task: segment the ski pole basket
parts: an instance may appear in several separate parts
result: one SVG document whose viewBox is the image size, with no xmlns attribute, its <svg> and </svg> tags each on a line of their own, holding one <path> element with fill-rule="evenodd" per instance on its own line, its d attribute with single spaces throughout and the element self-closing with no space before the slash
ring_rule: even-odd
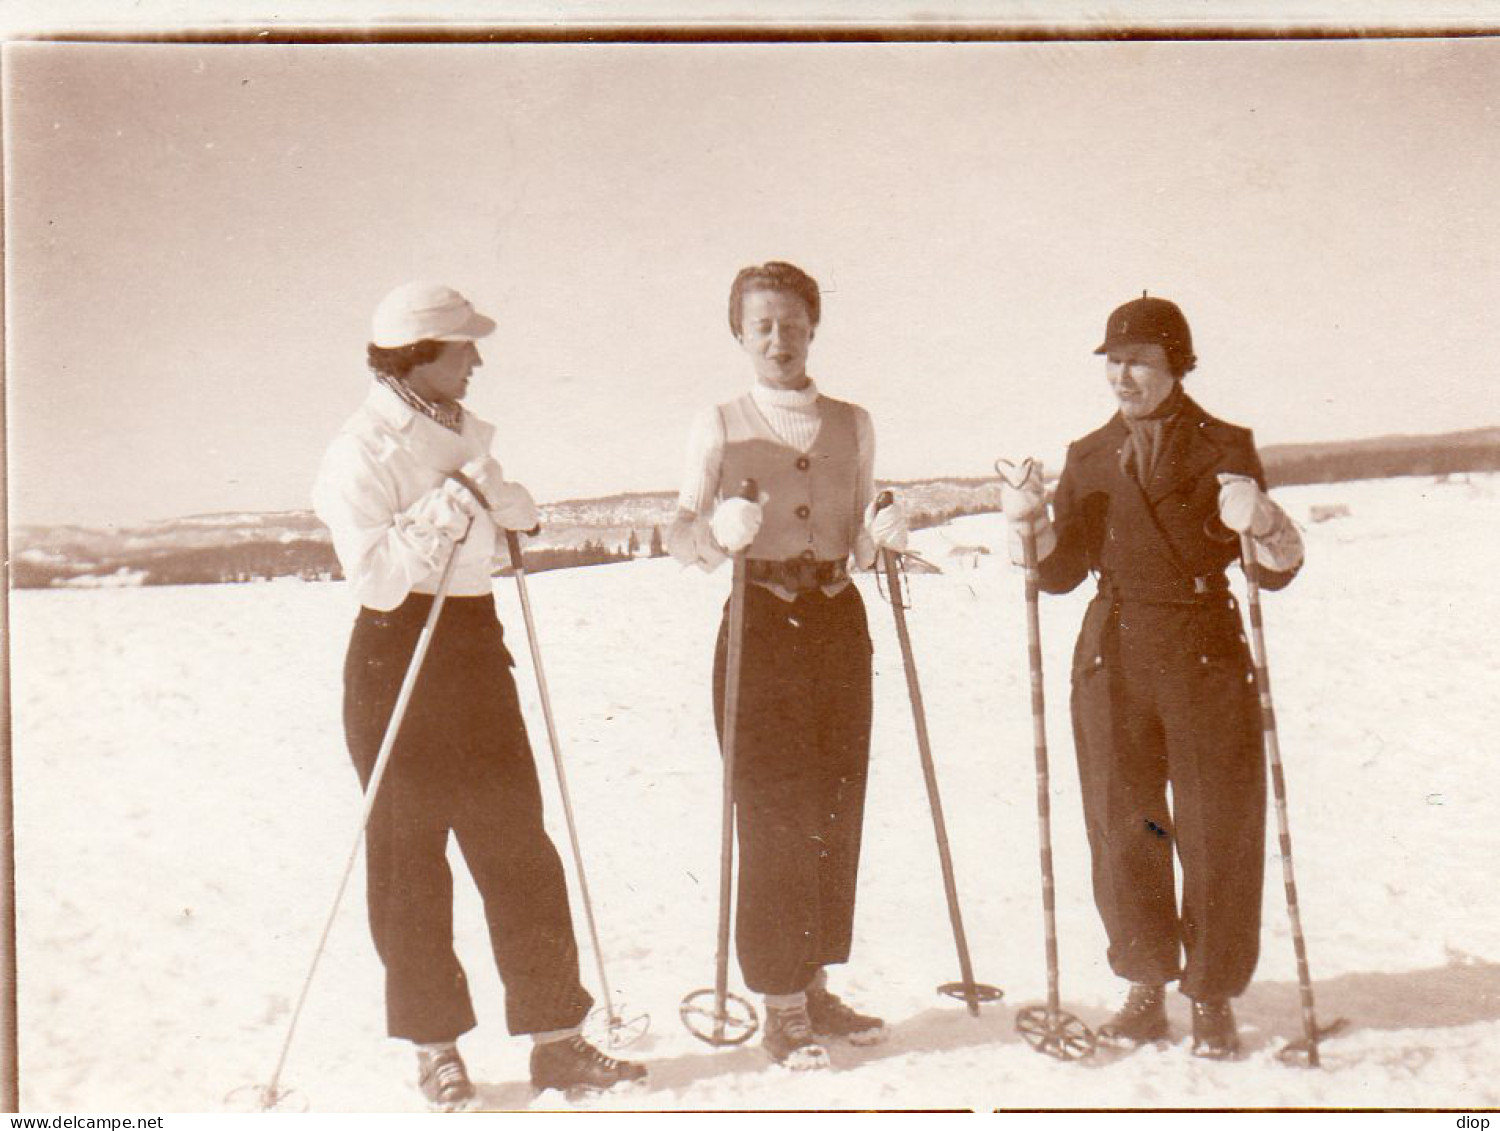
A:
<svg viewBox="0 0 1500 1131">
<path fill-rule="evenodd" d="M 306 1097 L 296 1090 L 257 1084 L 251 1084 L 236 1088 L 226 1095 L 223 1102 L 226 1110 L 235 1113 L 306 1113 L 310 1109 Z"/>
<path fill-rule="evenodd" d="M 583 1028 L 585 1037 L 593 1043 L 613 1050 L 628 1047 L 642 1038 L 650 1029 L 650 1014 L 642 1013 L 628 1019 L 620 1012 L 602 1005 L 592 1010 L 584 1021 Z"/>
<path fill-rule="evenodd" d="M 744 998 L 731 992 L 724 992 L 722 1007 L 717 1003 L 718 991 L 710 987 L 695 991 L 684 998 L 679 1008 L 679 1013 L 684 1025 L 694 1037 L 716 1047 L 738 1046 L 747 1042 L 759 1030 L 759 1019 L 755 1008 Z"/>
<path fill-rule="evenodd" d="M 1096 1051 L 1096 1035 L 1075 1015 L 1047 1004 L 1024 1007 L 1017 1015 L 1016 1028 L 1028 1045 L 1040 1052 L 1058 1059 L 1067 1061 L 1086 1059 Z"/>
<path fill-rule="evenodd" d="M 937 987 L 937 992 L 942 995 L 972 1004 L 992 1003 L 1003 999 L 1004 995 L 1002 990 L 995 986 L 983 983 L 971 982 L 948 982 Z"/>
</svg>

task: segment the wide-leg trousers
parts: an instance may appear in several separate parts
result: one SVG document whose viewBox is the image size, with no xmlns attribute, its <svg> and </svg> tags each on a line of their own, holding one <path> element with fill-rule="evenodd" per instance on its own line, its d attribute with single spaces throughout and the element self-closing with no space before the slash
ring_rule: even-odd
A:
<svg viewBox="0 0 1500 1131">
<path fill-rule="evenodd" d="M 1264 861 L 1266 775 L 1257 694 L 1244 633 L 1233 597 L 1220 594 L 1196 603 L 1158 604 L 1097 597 L 1089 607 L 1074 657 L 1071 705 L 1096 904 L 1107 931 L 1111 969 L 1131 982 L 1162 984 L 1180 979 L 1180 990 L 1195 999 L 1232 998 L 1245 990 L 1257 964 Z M 1183 870 L 1180 911 L 1175 892 L 1174 850 Z"/>
<path fill-rule="evenodd" d="M 493 954 L 506 991 L 507 1024 L 513 1034 L 569 1028 L 582 1020 L 592 1003 L 578 976 L 578 957 L 561 861 L 545 830 L 537 775 L 493 598 L 450 598 L 446 601 L 371 814 L 366 837 L 368 913 L 373 942 L 385 968 L 388 1033 L 420 1043 L 453 1039 L 476 1025 L 465 974 L 453 949 L 453 880 L 446 853 L 452 833 L 482 898 Z M 414 594 L 394 612 L 361 609 L 352 633 L 345 664 L 344 722 L 348 747 L 362 786 L 367 788 L 382 739 L 432 599 Z"/>
<path fill-rule="evenodd" d="M 871 726 L 871 647 L 863 601 L 852 583 L 830 598 L 819 589 L 788 602 L 760 585 L 748 585 L 735 758 L 735 791 L 739 850 L 736 946 L 745 985 L 758 994 L 788 994 L 804 990 L 823 966 L 847 962 L 851 947 Z M 716 724 L 722 741 L 728 629 L 727 604 L 717 643 L 713 683 Z"/>
</svg>

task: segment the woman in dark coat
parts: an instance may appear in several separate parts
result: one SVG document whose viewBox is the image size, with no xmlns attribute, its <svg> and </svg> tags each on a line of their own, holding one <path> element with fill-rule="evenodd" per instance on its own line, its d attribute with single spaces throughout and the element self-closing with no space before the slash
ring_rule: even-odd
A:
<svg viewBox="0 0 1500 1131">
<path fill-rule="evenodd" d="M 1291 582 L 1303 559 L 1298 529 L 1265 493 L 1264 474 L 1249 431 L 1214 419 L 1183 392 L 1182 378 L 1195 364 L 1188 324 L 1178 307 L 1164 299 L 1141 297 L 1112 312 L 1100 348 L 1120 410 L 1106 425 L 1071 445 L 1048 520 L 1039 468 L 1021 488 L 1007 488 L 1004 503 L 1016 555 L 1021 527 L 1029 521 L 1037 539 L 1042 589 L 1064 594 L 1094 573 L 1099 588 L 1085 615 L 1072 664 L 1072 716 L 1096 902 L 1108 935 L 1110 967 L 1132 984 L 1126 1001 L 1100 1035 L 1135 1043 L 1169 1037 L 1164 986 L 1174 980 L 1193 1003 L 1193 1052 L 1216 1060 L 1237 1055 L 1239 1044 L 1230 1002 L 1247 987 L 1257 963 L 1264 856 L 1265 769 L 1259 708 L 1246 636 L 1224 571 L 1239 555 L 1241 531 L 1252 534 L 1261 588 L 1277 590 Z M 1173 850 L 1182 867 L 1182 905 L 1176 905 Z"/>
</svg>

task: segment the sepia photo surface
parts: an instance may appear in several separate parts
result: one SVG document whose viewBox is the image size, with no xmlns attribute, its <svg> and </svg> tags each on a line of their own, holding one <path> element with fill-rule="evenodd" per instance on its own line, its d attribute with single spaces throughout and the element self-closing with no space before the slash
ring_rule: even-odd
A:
<svg viewBox="0 0 1500 1131">
<path fill-rule="evenodd" d="M 163 1112 L 255 1110 L 269 1081 L 312 1112 L 423 1112 L 409 1045 L 387 1036 L 384 974 L 366 923 L 362 795 L 344 743 L 344 657 L 358 606 L 311 504 L 323 454 L 368 393 L 372 312 L 407 280 L 445 282 L 494 320 L 462 404 L 497 428 L 491 455 L 540 505 L 525 574 L 493 577 L 551 835 L 565 866 L 582 980 L 602 1008 L 585 1031 L 645 1030 L 611 1054 L 647 1064 L 646 1084 L 589 1101 L 614 1110 L 1497 1108 L 1500 1046 L 1499 731 L 1500 404 L 1493 383 L 1500 318 L 1500 38 L 1400 32 L 1382 37 L 1125 37 L 798 35 L 579 38 L 458 27 L 400 42 L 330 27 L 283 42 L 159 34 L 13 38 L 3 46 L 8 630 L 20 1110 Z M 1191 1055 L 1189 1000 L 1169 993 L 1170 1041 L 1049 1057 L 1016 1024 L 1027 1005 L 1064 1011 L 1092 1036 L 1124 998 L 1093 896 L 1070 700 L 1092 582 L 1038 602 L 1040 651 L 1028 657 L 1028 595 L 1001 510 L 996 460 L 1036 461 L 1053 487 L 1073 444 L 1117 410 L 1099 348 L 1112 310 L 1145 294 L 1180 306 L 1198 359 L 1182 388 L 1213 417 L 1252 430 L 1272 490 L 1307 549 L 1294 585 L 1256 595 L 1284 787 L 1268 796 L 1258 965 L 1235 1007 L 1243 1053 L 1224 1062 Z M 869 411 L 877 482 L 902 504 L 914 553 L 896 609 L 880 570 L 855 571 L 873 649 L 873 715 L 852 950 L 828 985 L 887 1026 L 881 1045 L 830 1044 L 827 1069 L 797 1073 L 770 1062 L 759 1038 L 715 1048 L 681 1024 L 681 1002 L 716 985 L 723 785 L 712 690 L 714 649 L 733 571 L 685 566 L 667 551 L 697 417 L 748 392 L 757 375 L 725 313 L 737 271 L 788 260 L 816 280 L 821 306 L 806 365 L 820 392 Z M 459 1043 L 484 1110 L 567 1107 L 527 1082 L 531 1040 L 511 1034 L 480 895 L 453 847 L 453 934 L 479 1024 Z M 1346 1022 L 1304 1067 L 1309 985 L 1319 1023 Z M 729 948 L 728 988 L 764 1014 Z M 1228 581 L 1244 616 L 1252 601 L 1237 565 Z M 964 981 L 1004 991 L 966 1008 Z M 1056 911 L 1044 911 L 1043 826 Z M 1288 831 L 1299 915 L 1288 915 Z"/>
</svg>

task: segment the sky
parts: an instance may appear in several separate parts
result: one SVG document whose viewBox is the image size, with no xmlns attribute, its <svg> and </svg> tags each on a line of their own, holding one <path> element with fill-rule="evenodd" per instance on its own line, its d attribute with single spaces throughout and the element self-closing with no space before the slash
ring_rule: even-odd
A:
<svg viewBox="0 0 1500 1131">
<path fill-rule="evenodd" d="M 279 45 L 9 42 L 3 58 L 9 499 L 11 523 L 112 525 L 207 512 L 305 509 L 321 452 L 365 394 L 369 314 L 387 289 L 412 277 L 447 280 L 498 321 L 466 403 L 498 426 L 495 455 L 541 501 L 677 487 L 692 416 L 747 389 L 753 372 L 727 327 L 726 294 L 740 266 L 789 259 L 819 279 L 825 306 L 808 368 L 824 392 L 865 405 L 876 421 L 879 477 L 986 476 L 997 456 L 1039 455 L 1056 468 L 1067 445 L 1113 411 L 1097 346 L 1110 309 L 1147 289 L 1184 307 L 1200 361 L 1187 390 L 1214 415 L 1252 427 L 1261 445 L 1500 425 L 1492 378 L 1500 315 L 1500 38 L 1288 42 L 755 44 Z"/>
</svg>

